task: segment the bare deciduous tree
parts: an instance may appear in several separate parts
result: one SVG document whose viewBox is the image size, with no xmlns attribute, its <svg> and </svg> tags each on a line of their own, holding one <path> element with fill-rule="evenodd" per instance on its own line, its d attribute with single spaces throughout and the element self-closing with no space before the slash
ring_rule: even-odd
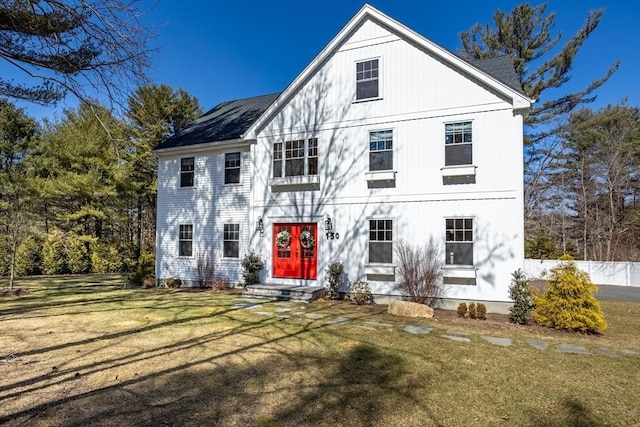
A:
<svg viewBox="0 0 640 427">
<path fill-rule="evenodd" d="M 424 304 L 432 305 L 444 296 L 445 288 L 442 279 L 442 272 L 443 258 L 440 247 L 432 237 L 422 246 L 415 246 L 401 240 L 396 243 L 394 249 L 396 254 L 397 266 L 397 270 L 400 277 L 397 286 L 408 294 L 411 301 Z"/>
</svg>

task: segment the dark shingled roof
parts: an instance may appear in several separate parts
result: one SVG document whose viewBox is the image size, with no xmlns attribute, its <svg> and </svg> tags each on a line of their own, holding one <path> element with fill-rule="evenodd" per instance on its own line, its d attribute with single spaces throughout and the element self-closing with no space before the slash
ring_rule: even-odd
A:
<svg viewBox="0 0 640 427">
<path fill-rule="evenodd" d="M 525 95 L 523 91 L 516 73 L 512 59 L 508 56 L 501 56 L 471 61 L 468 61 L 470 64 L 492 76 L 499 80 L 522 95 Z"/>
<path fill-rule="evenodd" d="M 204 143 L 226 141 L 240 138 L 273 102 L 278 97 L 279 93 L 260 96 L 221 103 L 215 107 L 157 146 L 156 150 L 194 145 Z"/>
<path fill-rule="evenodd" d="M 199 118 L 189 124 L 170 138 L 159 144 L 156 150 L 189 146 L 199 144 L 239 139 L 249 128 L 266 110 L 280 94 L 273 94 L 225 102 L 218 105 Z M 518 80 L 511 58 L 507 56 L 502 56 L 479 60 L 469 61 L 470 64 L 491 75 L 519 93 L 524 94 Z"/>
</svg>

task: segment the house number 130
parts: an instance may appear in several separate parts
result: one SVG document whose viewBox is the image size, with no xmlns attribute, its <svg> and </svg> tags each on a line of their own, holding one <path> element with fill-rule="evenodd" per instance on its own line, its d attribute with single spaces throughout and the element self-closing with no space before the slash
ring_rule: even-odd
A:
<svg viewBox="0 0 640 427">
<path fill-rule="evenodd" d="M 329 232 L 326 232 L 326 238 L 329 239 L 333 240 L 334 239 L 339 239 L 339 233 L 335 232 L 335 233 L 331 231 L 327 231 Z"/>
</svg>

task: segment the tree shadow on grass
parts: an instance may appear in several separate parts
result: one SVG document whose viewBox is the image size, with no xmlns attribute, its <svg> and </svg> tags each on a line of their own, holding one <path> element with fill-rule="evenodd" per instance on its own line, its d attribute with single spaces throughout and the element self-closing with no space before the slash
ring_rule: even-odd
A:
<svg viewBox="0 0 640 427">
<path fill-rule="evenodd" d="M 582 401 L 575 397 L 565 397 L 561 403 L 561 412 L 552 415 L 534 416 L 530 426 L 543 427 L 599 427 L 607 424 L 589 409 Z"/>
<path fill-rule="evenodd" d="M 199 365 L 197 369 L 185 369 L 123 382 L 82 394 L 51 402 L 21 416 L 2 420 L 20 423 L 52 423 L 68 426 L 105 425 L 206 425 L 210 426 L 239 425 L 309 426 L 332 425 L 366 426 L 399 424 L 410 425 L 441 425 L 435 418 L 426 398 L 430 381 L 427 372 L 417 375 L 408 368 L 407 363 L 402 357 L 366 344 L 358 344 L 342 353 L 303 351 L 294 353 L 272 352 L 257 358 L 235 357 L 210 364 Z M 418 424 L 407 421 L 415 420 Z"/>
</svg>

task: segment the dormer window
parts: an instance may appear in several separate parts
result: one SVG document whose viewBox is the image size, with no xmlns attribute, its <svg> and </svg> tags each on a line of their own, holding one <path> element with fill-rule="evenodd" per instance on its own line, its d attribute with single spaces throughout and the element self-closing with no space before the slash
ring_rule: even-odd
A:
<svg viewBox="0 0 640 427">
<path fill-rule="evenodd" d="M 356 100 L 363 100 L 377 98 L 379 97 L 379 59 L 373 59 L 356 63 Z"/>
</svg>

